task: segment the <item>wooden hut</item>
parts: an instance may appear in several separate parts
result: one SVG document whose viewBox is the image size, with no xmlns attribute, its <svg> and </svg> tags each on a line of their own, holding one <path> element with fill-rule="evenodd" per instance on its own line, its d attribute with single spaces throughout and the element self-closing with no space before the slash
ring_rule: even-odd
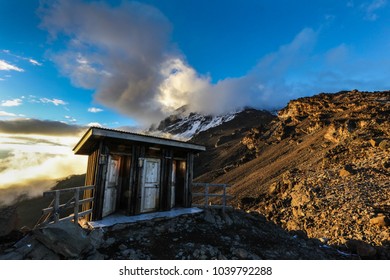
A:
<svg viewBox="0 0 390 280">
<path fill-rule="evenodd" d="M 84 192 L 84 198 L 93 198 L 92 202 L 85 206 L 83 210 L 92 208 L 92 213 L 86 217 L 89 221 L 99 220 L 113 213 L 118 212 L 128 215 L 134 215 L 142 213 L 161 211 L 166 211 L 176 207 L 191 207 L 191 187 L 193 176 L 193 159 L 195 154 L 205 150 L 205 146 L 175 140 L 97 127 L 90 127 L 72 151 L 79 155 L 88 155 L 88 164 L 86 176 L 86 185 L 95 185 L 94 190 L 88 190 Z"/>
</svg>

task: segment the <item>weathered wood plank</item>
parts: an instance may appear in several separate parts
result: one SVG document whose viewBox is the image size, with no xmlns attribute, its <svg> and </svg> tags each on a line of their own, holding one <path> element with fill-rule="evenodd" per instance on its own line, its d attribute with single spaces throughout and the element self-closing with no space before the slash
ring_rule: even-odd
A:
<svg viewBox="0 0 390 280">
<path fill-rule="evenodd" d="M 79 200 L 79 205 L 86 203 L 92 202 L 94 198 L 93 197 L 91 198 Z M 55 207 L 47 207 L 48 208 L 44 208 L 42 211 L 43 214 L 49 214 L 47 213 L 53 212 L 54 208 Z M 69 203 L 68 207 L 65 208 L 69 208 L 74 207 L 75 203 L 76 202 L 72 202 L 70 203 Z M 62 207 L 63 209 L 66 204 L 63 204 L 59 205 L 60 210 Z"/>
<path fill-rule="evenodd" d="M 53 208 L 54 212 L 54 222 L 58 222 L 59 220 L 59 211 L 60 195 L 60 191 L 58 190 L 56 191 L 55 192 L 55 193 L 54 210 Z"/>
<path fill-rule="evenodd" d="M 74 196 L 75 200 L 74 205 L 74 222 L 77 223 L 78 223 L 78 220 L 79 216 L 78 218 L 79 208 L 79 198 L 80 192 L 79 194 L 80 189 L 76 188 L 75 191 Z"/>
<path fill-rule="evenodd" d="M 74 189 L 79 189 L 83 191 L 85 190 L 94 189 L 95 186 L 93 185 L 89 185 L 91 186 L 83 186 L 71 188 L 63 189 L 60 190 L 46 191 L 42 194 L 45 196 L 54 195 L 59 191 L 62 193 L 73 192 L 76 190 Z"/>
</svg>

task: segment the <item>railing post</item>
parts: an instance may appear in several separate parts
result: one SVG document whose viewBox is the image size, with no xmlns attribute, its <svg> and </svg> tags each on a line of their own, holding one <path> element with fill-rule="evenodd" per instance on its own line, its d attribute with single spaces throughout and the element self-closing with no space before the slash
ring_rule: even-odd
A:
<svg viewBox="0 0 390 280">
<path fill-rule="evenodd" d="M 54 212 L 54 223 L 57 223 L 59 220 L 59 211 L 60 195 L 60 191 L 58 190 L 55 191 L 54 210 L 53 208 Z"/>
<path fill-rule="evenodd" d="M 225 212 L 226 204 L 226 189 L 227 185 L 225 184 L 223 187 L 223 203 L 222 210 L 223 208 L 223 213 Z"/>
<path fill-rule="evenodd" d="M 205 185 L 205 207 L 208 207 L 208 199 L 209 195 L 208 197 L 209 191 L 209 185 L 207 182 Z"/>
<path fill-rule="evenodd" d="M 76 225 L 78 224 L 78 220 L 79 216 L 78 218 L 79 208 L 79 190 L 81 189 L 77 188 L 76 187 L 74 195 L 75 199 L 74 214 L 74 224 Z"/>
</svg>

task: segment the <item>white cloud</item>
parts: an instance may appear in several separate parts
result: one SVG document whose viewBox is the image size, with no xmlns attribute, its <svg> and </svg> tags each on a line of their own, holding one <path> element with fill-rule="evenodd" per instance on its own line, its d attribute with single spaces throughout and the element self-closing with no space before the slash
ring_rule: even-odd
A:
<svg viewBox="0 0 390 280">
<path fill-rule="evenodd" d="M 87 125 L 87 126 L 92 127 L 92 126 L 95 127 L 102 127 L 102 125 L 100 123 L 96 122 L 92 122 L 88 124 Z"/>
<path fill-rule="evenodd" d="M 40 102 L 45 103 L 51 103 L 56 106 L 63 105 L 69 104 L 68 103 L 60 99 L 57 99 L 53 98 L 55 99 L 44 98 L 40 98 Z"/>
<path fill-rule="evenodd" d="M 74 122 L 72 123 L 76 122 L 78 122 L 76 121 L 78 120 L 73 117 L 69 116 L 65 116 L 65 118 L 70 122 Z"/>
<path fill-rule="evenodd" d="M 1 106 L 5 107 L 9 107 L 20 106 L 22 104 L 22 100 L 18 98 L 17 99 L 7 100 L 2 101 L 0 105 Z"/>
<path fill-rule="evenodd" d="M 0 70 L 5 71 L 11 71 L 24 72 L 24 70 L 23 69 L 9 63 L 3 60 L 0 60 Z"/>
<path fill-rule="evenodd" d="M 365 12 L 365 19 L 367 20 L 374 21 L 378 19 L 379 18 L 378 11 L 379 10 L 383 8 L 387 5 L 387 0 L 373 0 L 375 1 L 368 2 L 361 5 L 361 9 Z"/>
<path fill-rule="evenodd" d="M 88 112 L 95 113 L 102 112 L 103 110 L 104 109 L 94 107 L 90 107 L 89 109 L 88 107 Z"/>
<path fill-rule="evenodd" d="M 16 117 L 16 114 L 11 113 L 3 111 L 0 111 L 0 117 Z"/>
<path fill-rule="evenodd" d="M 36 60 L 29 58 L 28 61 L 32 64 L 36 66 L 42 66 L 42 63 L 41 63 Z"/>
</svg>

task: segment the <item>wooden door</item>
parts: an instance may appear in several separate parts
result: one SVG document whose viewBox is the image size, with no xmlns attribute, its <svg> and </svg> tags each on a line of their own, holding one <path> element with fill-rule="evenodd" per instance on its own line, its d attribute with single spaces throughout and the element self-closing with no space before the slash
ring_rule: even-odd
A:
<svg viewBox="0 0 390 280">
<path fill-rule="evenodd" d="M 176 193 L 176 162 L 175 159 L 172 163 L 172 170 L 170 186 L 171 190 L 170 205 L 170 207 L 171 209 L 175 207 Z"/>
<path fill-rule="evenodd" d="M 142 194 L 141 199 L 141 213 L 156 211 L 158 208 L 159 203 L 160 183 L 160 159 L 145 158 L 143 164 L 142 180 L 141 191 Z"/>
<path fill-rule="evenodd" d="M 116 211 L 116 207 L 117 195 L 118 192 L 120 168 L 120 160 L 121 160 L 120 156 L 114 155 L 109 155 L 107 165 L 107 169 L 105 185 L 104 194 L 102 217 L 104 217 Z"/>
</svg>

